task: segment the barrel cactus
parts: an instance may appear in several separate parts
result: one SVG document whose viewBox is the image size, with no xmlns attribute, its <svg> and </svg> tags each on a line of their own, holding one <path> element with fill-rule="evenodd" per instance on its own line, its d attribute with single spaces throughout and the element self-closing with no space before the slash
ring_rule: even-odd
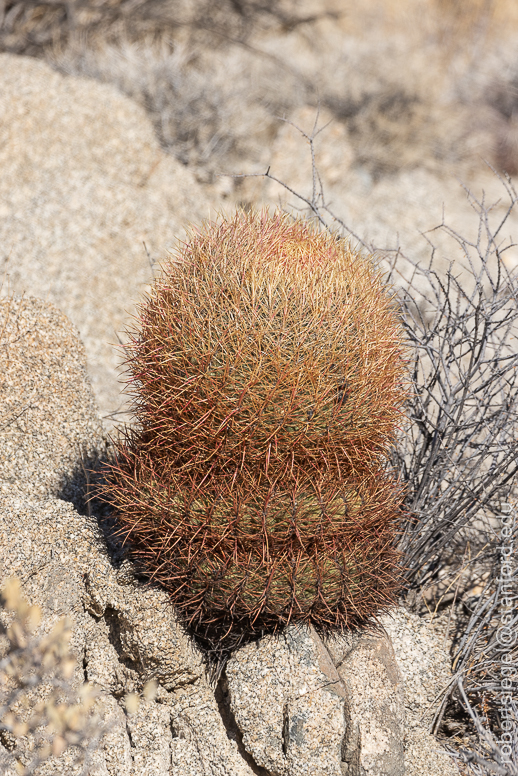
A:
<svg viewBox="0 0 518 776">
<path fill-rule="evenodd" d="M 310 622 L 320 629 L 352 628 L 370 621 L 393 604 L 399 587 L 398 556 L 395 546 L 401 503 L 400 487 L 386 471 L 386 461 L 405 398 L 405 364 L 402 334 L 394 301 L 370 257 L 364 257 L 342 240 L 282 213 L 238 212 L 193 232 L 168 261 L 140 308 L 135 327 L 129 333 L 127 369 L 136 422 L 116 444 L 115 458 L 107 469 L 102 496 L 110 501 L 129 552 L 149 577 L 167 589 L 184 621 L 206 639 L 274 631 L 290 622 Z"/>
</svg>

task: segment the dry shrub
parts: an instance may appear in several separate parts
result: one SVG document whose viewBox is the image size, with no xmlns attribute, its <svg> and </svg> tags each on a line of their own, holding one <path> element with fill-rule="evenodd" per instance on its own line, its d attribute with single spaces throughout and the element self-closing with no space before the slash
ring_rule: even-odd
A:
<svg viewBox="0 0 518 776">
<path fill-rule="evenodd" d="M 501 43 L 516 31 L 518 20 L 510 4 L 494 2 L 449 3 L 430 0 L 420 3 L 367 2 L 361 5 L 324 2 L 308 9 L 292 3 L 198 2 L 110 3 L 102 14 L 103 3 L 81 4 L 71 21 L 67 3 L 33 3 L 16 2 L 6 15 L 14 31 L 8 33 L 5 20 L 3 49 L 41 54 L 63 72 L 92 77 L 111 83 L 147 108 L 163 145 L 183 162 L 198 167 L 202 180 L 211 180 L 215 173 L 268 165 L 268 149 L 279 128 L 278 119 L 303 106 L 324 104 L 346 128 L 356 154 L 356 163 L 376 178 L 422 166 L 457 172 L 462 168 L 480 166 L 480 156 L 490 159 L 500 168 L 510 172 L 516 164 L 515 126 L 492 105 L 496 80 L 502 90 L 512 90 L 512 46 Z M 54 33 L 38 48 L 41 33 L 20 31 L 40 28 L 47 16 Z M 7 44 L 19 28 L 18 44 Z"/>
<path fill-rule="evenodd" d="M 8 627 L 0 626 L 1 649 L 0 670 L 0 741 L 3 746 L 0 750 L 0 769 L 13 767 L 20 776 L 30 776 L 51 756 L 58 757 L 71 747 L 75 755 L 75 763 L 83 763 L 88 768 L 89 756 L 106 730 L 97 718 L 89 714 L 97 696 L 92 686 L 86 684 L 78 691 L 74 690 L 72 680 L 76 663 L 69 651 L 72 623 L 67 619 L 60 620 L 47 635 L 40 637 L 34 635 L 41 621 L 41 610 L 35 606 L 29 606 L 22 596 L 19 581 L 11 578 L 2 591 L 2 609 L 11 615 Z"/>
<path fill-rule="evenodd" d="M 225 52 L 212 52 L 209 59 L 187 45 L 180 44 L 173 47 L 166 43 L 146 45 L 126 41 L 118 45 L 105 45 L 92 49 L 73 44 L 66 51 L 53 55 L 52 62 L 62 72 L 78 76 L 90 77 L 115 86 L 146 109 L 162 146 L 182 162 L 196 168 L 198 177 L 210 181 L 215 173 L 238 164 L 242 158 L 254 159 L 261 158 L 274 137 L 277 125 L 276 113 L 289 110 L 302 99 L 303 86 L 287 70 L 279 74 L 279 68 L 271 62 L 248 56 L 235 47 Z"/>
<path fill-rule="evenodd" d="M 32 774 L 65 772 L 77 776 L 95 776 L 99 773 L 106 773 L 105 763 L 99 760 L 98 753 L 102 740 L 115 724 L 114 718 L 102 714 L 102 706 L 99 702 L 99 690 L 89 682 L 77 685 L 77 661 L 70 651 L 73 622 L 68 618 L 59 619 L 49 632 L 43 633 L 42 612 L 38 606 L 28 604 L 22 594 L 20 582 L 16 577 L 5 582 L 0 598 L 0 773 L 28 776 Z M 121 698 L 127 715 L 136 713 L 141 698 L 133 691 Z M 156 682 L 152 680 L 143 684 L 142 695 L 147 700 L 152 700 L 156 693 Z"/>
<path fill-rule="evenodd" d="M 256 28 L 264 30 L 294 27 L 333 13 L 325 10 L 315 13 L 303 8 L 297 0 L 170 0 L 154 0 L 136 3 L 132 0 L 82 0 L 76 3 L 65 0 L 5 0 L 0 7 L 0 48 L 19 54 L 41 55 L 55 47 L 62 48 L 75 39 L 82 38 L 90 47 L 101 39 L 112 43 L 124 39 L 132 41 L 171 38 L 181 39 L 197 46 L 224 46 L 228 40 L 245 42 Z"/>
</svg>

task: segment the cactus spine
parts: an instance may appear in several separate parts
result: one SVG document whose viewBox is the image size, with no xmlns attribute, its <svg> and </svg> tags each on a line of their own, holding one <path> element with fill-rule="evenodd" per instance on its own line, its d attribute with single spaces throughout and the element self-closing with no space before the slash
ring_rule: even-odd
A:
<svg viewBox="0 0 518 776">
<path fill-rule="evenodd" d="M 393 604 L 398 588 L 398 557 L 394 541 L 400 515 L 401 489 L 386 472 L 385 463 L 405 397 L 405 364 L 401 330 L 394 301 L 370 258 L 363 257 L 341 240 L 281 213 L 239 213 L 193 232 L 172 257 L 141 306 L 137 325 L 130 333 L 127 365 L 136 424 L 119 443 L 102 492 L 113 507 L 131 554 L 155 581 L 167 588 L 184 620 L 199 634 L 254 634 L 275 630 L 289 622 L 310 622 L 322 630 L 363 625 Z"/>
</svg>

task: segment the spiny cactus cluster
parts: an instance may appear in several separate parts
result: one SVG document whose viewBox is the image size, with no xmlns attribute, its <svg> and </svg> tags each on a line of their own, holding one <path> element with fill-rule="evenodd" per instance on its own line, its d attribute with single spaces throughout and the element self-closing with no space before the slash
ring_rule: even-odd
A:
<svg viewBox="0 0 518 776">
<path fill-rule="evenodd" d="M 291 622 L 310 622 L 320 629 L 350 628 L 365 623 L 392 604 L 398 589 L 398 558 L 394 538 L 400 516 L 400 488 L 386 472 L 385 462 L 405 397 L 405 365 L 400 325 L 394 302 L 372 262 L 335 237 L 281 214 L 239 212 L 195 231 L 166 264 L 140 309 L 138 323 L 130 333 L 127 365 L 136 423 L 118 443 L 101 492 L 111 503 L 130 553 L 151 578 L 168 589 L 183 619 L 199 634 L 247 633 L 253 636 Z"/>
</svg>

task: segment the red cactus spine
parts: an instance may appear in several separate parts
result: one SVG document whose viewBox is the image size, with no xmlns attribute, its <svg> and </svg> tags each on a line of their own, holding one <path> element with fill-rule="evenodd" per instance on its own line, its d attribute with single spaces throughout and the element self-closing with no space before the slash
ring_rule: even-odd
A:
<svg viewBox="0 0 518 776">
<path fill-rule="evenodd" d="M 402 336 L 394 301 L 369 257 L 363 257 L 342 241 L 279 213 L 238 213 L 194 232 L 165 268 L 141 307 L 139 324 L 130 334 L 128 366 L 136 424 L 117 445 L 117 454 L 102 492 L 113 506 L 132 556 L 168 591 L 185 620 L 199 632 L 255 634 L 297 621 L 311 622 L 319 628 L 354 627 L 370 620 L 393 603 L 398 589 L 398 556 L 393 544 L 400 514 L 401 495 L 397 484 L 385 472 L 385 462 L 405 397 L 405 368 Z"/>
</svg>

